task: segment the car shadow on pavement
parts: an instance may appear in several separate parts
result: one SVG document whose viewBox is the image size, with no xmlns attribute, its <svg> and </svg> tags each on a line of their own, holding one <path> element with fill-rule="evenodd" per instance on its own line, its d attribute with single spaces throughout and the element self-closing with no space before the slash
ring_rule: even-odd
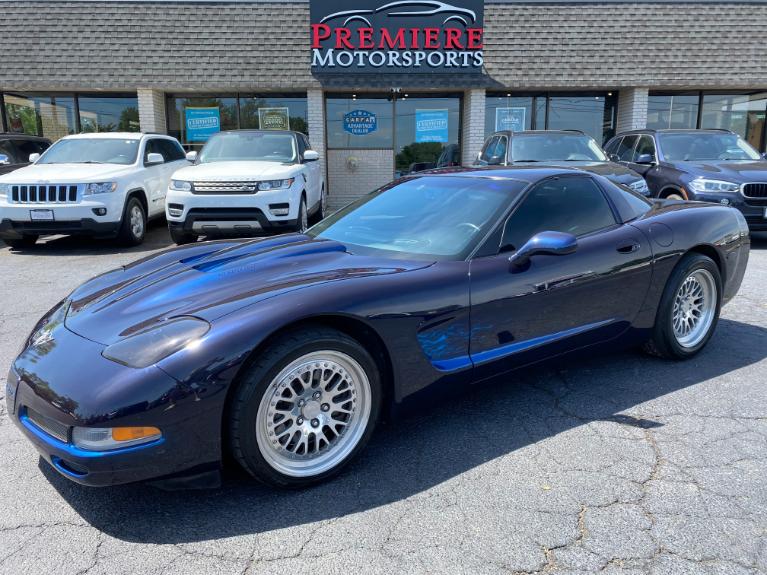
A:
<svg viewBox="0 0 767 575">
<path fill-rule="evenodd" d="M 700 355 L 683 363 L 649 357 L 637 349 L 584 359 L 564 365 L 539 367 L 511 375 L 507 383 L 474 390 L 470 394 L 423 415 L 381 425 L 359 460 L 337 478 L 315 488 L 292 493 L 268 489 L 249 477 L 233 462 L 224 466 L 222 488 L 211 490 L 166 492 L 144 484 L 118 486 L 110 488 L 88 488 L 67 480 L 40 458 L 39 468 L 61 495 L 89 524 L 120 540 L 166 544 L 186 543 L 254 534 L 350 515 L 416 496 L 462 474 L 467 482 L 487 473 L 498 473 L 494 461 L 511 453 L 513 465 L 521 469 L 536 467 L 535 457 L 548 458 L 540 442 L 597 420 L 616 427 L 616 434 L 626 427 L 648 429 L 663 425 L 653 418 L 653 400 L 679 392 L 678 396 L 663 398 L 663 407 L 676 403 L 691 411 L 713 408 L 710 404 L 731 399 L 705 385 L 695 386 L 724 375 L 729 386 L 746 376 L 734 372 L 767 358 L 767 329 L 722 318 L 712 341 Z"/>
</svg>

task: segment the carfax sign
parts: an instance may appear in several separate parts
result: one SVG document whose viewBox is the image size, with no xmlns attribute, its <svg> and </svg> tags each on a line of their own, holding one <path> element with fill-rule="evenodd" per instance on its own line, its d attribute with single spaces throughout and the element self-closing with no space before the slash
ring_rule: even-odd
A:
<svg viewBox="0 0 767 575">
<path fill-rule="evenodd" d="M 451 3 L 435 0 L 402 0 L 390 2 L 383 0 L 310 0 L 311 67 L 313 73 L 420 73 L 481 72 L 483 64 L 483 22 L 484 0 L 457 0 Z"/>
<path fill-rule="evenodd" d="M 377 131 L 377 116 L 369 111 L 363 110 L 356 110 L 348 113 L 343 116 L 343 130 L 351 134 L 361 136 Z"/>
<path fill-rule="evenodd" d="M 195 108 L 187 107 L 185 109 L 187 140 L 192 141 L 206 141 L 212 135 L 220 130 L 220 113 L 218 107 Z"/>
<path fill-rule="evenodd" d="M 415 139 L 416 143 L 429 142 L 439 142 L 443 143 L 448 142 L 448 110 L 420 110 L 416 109 L 416 130 Z"/>
<path fill-rule="evenodd" d="M 496 122 L 495 131 L 508 130 L 519 131 L 524 130 L 526 108 L 496 108 Z"/>
</svg>

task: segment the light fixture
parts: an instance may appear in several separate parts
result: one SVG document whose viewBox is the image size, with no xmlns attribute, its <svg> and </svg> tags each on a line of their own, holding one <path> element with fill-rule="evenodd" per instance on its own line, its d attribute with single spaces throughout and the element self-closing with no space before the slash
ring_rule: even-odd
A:
<svg viewBox="0 0 767 575">
<path fill-rule="evenodd" d="M 612 96 L 612 92 L 608 92 L 608 96 Z"/>
<path fill-rule="evenodd" d="M 509 93 L 508 92 L 507 97 L 511 97 L 511 94 Z"/>
</svg>

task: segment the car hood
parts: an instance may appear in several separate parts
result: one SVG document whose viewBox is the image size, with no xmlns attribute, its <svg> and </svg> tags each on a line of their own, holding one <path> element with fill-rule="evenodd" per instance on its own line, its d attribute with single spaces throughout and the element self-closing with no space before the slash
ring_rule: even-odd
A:
<svg viewBox="0 0 767 575">
<path fill-rule="evenodd" d="M 709 161 L 683 161 L 670 163 L 674 168 L 687 173 L 705 178 L 720 179 L 734 183 L 767 182 L 767 162 L 762 161 L 722 160 L 713 160 Z"/>
<path fill-rule="evenodd" d="M 107 164 L 34 164 L 16 170 L 0 178 L 3 183 L 15 184 L 60 183 L 71 184 L 108 181 L 111 179 L 120 177 L 133 171 L 134 165 Z"/>
<path fill-rule="evenodd" d="M 229 181 L 275 179 L 289 178 L 295 174 L 296 170 L 300 165 L 296 164 L 286 164 L 278 162 L 256 161 L 231 161 L 227 162 L 213 162 L 184 167 L 174 173 L 173 179 L 192 181 Z"/>
<path fill-rule="evenodd" d="M 627 167 L 617 163 L 611 162 L 585 161 L 564 161 L 560 162 L 552 161 L 543 163 L 516 163 L 513 165 L 523 165 L 536 166 L 540 165 L 562 167 L 568 167 L 580 169 L 598 175 L 603 176 L 615 182 L 626 185 L 642 179 L 642 176 Z"/>
<path fill-rule="evenodd" d="M 248 305 L 288 291 L 306 288 L 329 282 L 385 274 L 401 273 L 429 266 L 434 262 L 372 258 L 347 253 L 344 244 L 331 240 L 311 239 L 306 235 L 293 234 L 263 239 L 229 240 L 202 243 L 163 251 L 92 279 L 81 286 L 68 298 L 70 305 L 65 324 L 68 329 L 87 339 L 107 345 L 165 319 L 181 316 L 194 316 L 210 321 Z"/>
</svg>

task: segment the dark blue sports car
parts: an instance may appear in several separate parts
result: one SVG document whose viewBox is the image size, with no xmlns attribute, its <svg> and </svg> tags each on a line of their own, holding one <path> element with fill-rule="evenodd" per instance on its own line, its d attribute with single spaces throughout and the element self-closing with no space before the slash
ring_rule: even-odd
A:
<svg viewBox="0 0 767 575">
<path fill-rule="evenodd" d="M 266 238 L 222 240 L 169 249 L 89 280 L 47 313 L 27 339 L 9 374 L 6 395 L 11 416 L 48 462 L 69 479 L 97 487 L 144 480 L 216 482 L 225 449 L 252 475 L 269 485 L 296 489 L 333 477 L 362 450 L 379 420 L 417 411 L 474 384 L 506 377 L 509 371 L 558 356 L 642 345 L 651 353 L 670 359 L 691 358 L 707 344 L 716 326 L 721 307 L 738 292 L 749 257 L 748 226 L 739 211 L 722 205 L 666 200 L 650 201 L 599 176 L 571 168 L 511 168 L 500 170 L 439 170 L 405 177 L 362 198 L 303 233 Z"/>
</svg>

